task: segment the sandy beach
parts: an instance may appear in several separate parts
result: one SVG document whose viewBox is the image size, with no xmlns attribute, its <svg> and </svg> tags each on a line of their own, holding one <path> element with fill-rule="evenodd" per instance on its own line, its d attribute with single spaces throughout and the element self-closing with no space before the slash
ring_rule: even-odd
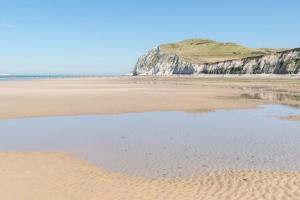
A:
<svg viewBox="0 0 300 200">
<path fill-rule="evenodd" d="M 171 77 L 106 77 L 102 78 L 80 78 L 39 80 L 27 81 L 6 81 L 0 82 L 0 97 L 1 101 L 0 106 L 0 119 L 48 116 L 73 115 L 108 114 L 133 112 L 166 111 L 206 112 L 219 109 L 250 108 L 262 103 L 280 103 L 297 106 L 300 105 L 297 95 L 300 91 L 299 79 L 269 78 L 221 78 L 217 77 L 213 78 Z"/>
<path fill-rule="evenodd" d="M 298 79 L 278 78 L 258 78 L 254 79 L 246 78 L 223 78 L 147 77 L 108 77 L 104 78 L 80 78 L 21 81 L 0 81 L 0 119 L 9 119 L 30 117 L 74 115 L 108 114 L 133 112 L 168 111 L 205 112 L 222 109 L 252 108 L 258 105 L 270 103 L 280 103 L 295 106 L 300 106 L 298 98 L 300 87 Z M 223 200 L 234 199 L 238 200 L 263 199 L 300 199 L 300 173 L 296 172 L 270 171 L 220 171 L 203 174 L 193 177 L 170 180 L 158 179 L 148 179 L 144 177 L 136 177 L 109 171 L 77 158 L 63 153 L 43 152 L 1 152 L 0 157 L 0 199 L 17 200 L 29 199 L 36 200 L 43 199 L 47 200 L 116 199 L 124 200 L 145 199 L 172 199 L 185 200 L 192 199 Z M 291 120 L 299 120 L 299 116 L 291 118 Z"/>
<path fill-rule="evenodd" d="M 221 172 L 213 172 L 206 175 L 202 175 L 188 179 L 174 180 L 169 181 L 165 180 L 149 180 L 139 177 L 131 177 L 123 174 L 111 173 L 85 162 L 63 154 L 55 153 L 0 153 L 0 191 L 2 199 L 18 200 L 25 199 L 38 200 L 42 199 L 47 200 L 73 200 L 92 199 L 122 200 L 154 199 L 171 200 L 177 199 L 184 200 L 204 199 L 213 200 L 220 200 L 235 199 L 239 200 L 260 199 L 293 199 L 295 200 L 300 198 L 300 173 L 270 172 L 246 172 L 242 171 L 238 172 L 231 171 Z"/>
<path fill-rule="evenodd" d="M 205 1 L 94 1 L 53 0 L 49 1 L 0 1 L 0 34 L 1 38 L 0 81 L 0 200 L 300 200 L 300 32 L 299 19 L 300 1 Z"/>
</svg>

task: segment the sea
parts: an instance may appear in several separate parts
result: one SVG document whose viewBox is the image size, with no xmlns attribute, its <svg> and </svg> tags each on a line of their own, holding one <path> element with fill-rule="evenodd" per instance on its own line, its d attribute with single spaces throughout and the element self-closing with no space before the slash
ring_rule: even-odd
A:
<svg viewBox="0 0 300 200">
<path fill-rule="evenodd" d="M 103 77 L 103 75 L 14 75 L 4 74 L 0 74 L 0 81 L 18 80 L 34 80 L 45 79 L 68 78 L 73 78 L 90 77 Z"/>
</svg>

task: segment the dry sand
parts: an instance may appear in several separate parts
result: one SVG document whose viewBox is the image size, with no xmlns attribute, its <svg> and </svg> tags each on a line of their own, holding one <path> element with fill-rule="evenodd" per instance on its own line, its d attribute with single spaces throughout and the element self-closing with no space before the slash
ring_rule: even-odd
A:
<svg viewBox="0 0 300 200">
<path fill-rule="evenodd" d="M 299 94 L 300 88 L 299 80 L 289 79 L 210 78 L 174 78 L 117 77 L 113 78 L 94 78 L 26 81 L 4 81 L 0 83 L 0 118 L 4 119 L 13 118 L 58 115 L 71 115 L 134 112 L 169 110 L 178 110 L 196 112 L 201 112 L 210 110 L 253 107 L 261 103 L 276 102 L 298 106 L 299 102 L 295 94 Z M 280 172 L 216 172 L 192 178 L 176 180 L 151 180 L 139 177 L 130 177 L 126 175 L 109 172 L 82 161 L 60 153 L 18 153 L 2 152 L 0 156 L 0 198 L 7 200 L 22 200 L 26 199 L 35 200 L 67 200 L 118 199 L 122 200 L 147 199 L 156 200 L 160 199 L 185 200 L 189 199 L 218 200 L 292 199 L 300 200 L 300 173 Z M 279 94 L 286 94 L 288 98 L 272 99 Z"/>
<path fill-rule="evenodd" d="M 35 200 L 100 200 L 143 200 L 141 199 L 162 200 L 192 200 L 196 199 L 211 200 L 243 200 L 268 199 L 272 200 L 283 199 L 291 199 L 296 200 L 300 199 L 300 173 L 270 172 L 213 172 L 209 174 L 187 179 L 175 180 L 149 180 L 137 177 L 130 177 L 123 174 L 110 173 L 83 161 L 78 160 L 66 155 L 57 153 L 0 153 L 0 191 L 1 199 L 10 200 L 22 200 L 26 199 Z"/>
<path fill-rule="evenodd" d="M 0 82 L 0 119 L 24 117 L 32 117 L 56 115 L 110 114 L 115 113 L 153 111 L 170 110 L 200 112 L 218 109 L 245 108 L 252 107 L 268 101 L 276 101 L 277 93 L 292 93 L 296 92 L 300 93 L 300 87 L 299 80 L 295 79 L 258 79 L 236 78 L 173 78 L 163 77 L 159 78 L 147 77 L 113 77 L 109 78 L 93 78 L 71 79 L 42 80 L 28 81 L 4 81 Z M 294 96 L 288 96 L 286 99 L 279 100 L 283 103 L 295 105 L 300 105 L 298 100 L 288 98 Z M 259 92 L 259 96 L 254 96 Z"/>
</svg>

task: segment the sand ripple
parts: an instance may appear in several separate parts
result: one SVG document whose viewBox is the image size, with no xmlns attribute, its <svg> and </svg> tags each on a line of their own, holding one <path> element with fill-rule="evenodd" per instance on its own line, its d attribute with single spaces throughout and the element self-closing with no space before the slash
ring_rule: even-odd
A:
<svg viewBox="0 0 300 200">
<path fill-rule="evenodd" d="M 0 198 L 8 200 L 21 200 L 26 199 L 35 200 L 78 200 L 91 200 L 95 199 L 112 200 L 133 200 L 137 199 L 141 200 L 145 199 L 152 200 L 166 199 L 179 200 L 197 199 L 214 200 L 251 200 L 268 199 L 272 200 L 283 199 L 300 199 L 300 173 L 274 172 L 242 171 L 235 171 L 213 172 L 207 174 L 185 179 L 167 180 L 147 179 L 139 177 L 132 177 L 122 174 L 112 173 L 98 168 L 90 164 L 59 153 L 0 153 Z"/>
</svg>

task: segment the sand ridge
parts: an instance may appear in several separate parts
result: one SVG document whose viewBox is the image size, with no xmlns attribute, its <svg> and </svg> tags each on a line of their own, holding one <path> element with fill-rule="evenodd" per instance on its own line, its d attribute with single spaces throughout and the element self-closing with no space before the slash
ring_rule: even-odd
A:
<svg viewBox="0 0 300 200">
<path fill-rule="evenodd" d="M 85 199 L 122 200 L 148 199 L 159 200 L 177 199 L 184 200 L 200 199 L 217 200 L 230 199 L 243 200 L 268 199 L 272 200 L 283 199 L 300 199 L 300 173 L 274 172 L 238 171 L 212 172 L 208 174 L 186 179 L 168 180 L 152 180 L 139 177 L 132 177 L 122 174 L 109 172 L 94 166 L 84 161 L 78 160 L 68 155 L 57 153 L 15 153 L 0 153 L 0 189 L 1 199 L 16 200 L 30 199 L 33 200 L 81 200 Z"/>
</svg>

